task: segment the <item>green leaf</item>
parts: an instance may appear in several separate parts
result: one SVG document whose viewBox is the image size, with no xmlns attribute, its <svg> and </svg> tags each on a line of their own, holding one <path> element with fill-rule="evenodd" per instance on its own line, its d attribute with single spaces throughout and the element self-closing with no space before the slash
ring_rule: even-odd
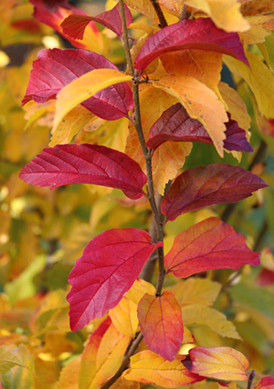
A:
<svg viewBox="0 0 274 389">
<path fill-rule="evenodd" d="M 231 291 L 231 295 L 234 300 L 238 303 L 246 307 L 259 312 L 271 319 L 274 320 L 274 293 L 269 290 L 255 286 L 253 283 L 252 285 L 241 283 L 232 287 Z"/>
</svg>

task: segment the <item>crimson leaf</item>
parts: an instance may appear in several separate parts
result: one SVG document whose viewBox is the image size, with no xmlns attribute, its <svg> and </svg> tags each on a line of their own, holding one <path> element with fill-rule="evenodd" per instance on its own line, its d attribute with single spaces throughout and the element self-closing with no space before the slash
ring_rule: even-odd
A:
<svg viewBox="0 0 274 389">
<path fill-rule="evenodd" d="M 242 44 L 237 33 L 231 32 L 229 33 L 217 28 L 210 18 L 199 18 L 195 20 L 184 20 L 166 27 L 156 33 L 149 38 L 148 38 L 138 55 L 135 61 L 135 68 L 141 72 L 155 59 L 164 53 L 186 49 L 196 49 L 219 52 L 236 58 L 247 64 L 249 64 L 245 56 Z"/>
<path fill-rule="evenodd" d="M 213 164 L 211 165 L 194 167 L 187 170 L 178 176 L 166 194 L 162 202 L 161 207 L 163 213 L 167 218 L 167 220 L 174 220 L 178 216 L 186 212 L 196 210 L 213 204 L 228 203 L 236 202 L 250 196 L 255 191 L 268 185 L 262 179 L 238 166 L 231 166 L 227 164 Z"/>
<path fill-rule="evenodd" d="M 52 189 L 64 185 L 76 183 L 94 184 L 121 189 L 130 199 L 137 199 L 144 195 L 142 188 L 147 180 L 145 175 L 138 164 L 124 153 L 103 146 L 86 144 L 76 145 L 57 145 L 53 148 L 46 148 L 21 170 L 20 178 L 29 184 L 40 186 L 50 186 Z"/>
<path fill-rule="evenodd" d="M 60 25 L 63 20 L 66 16 L 72 12 L 75 14 L 88 16 L 85 12 L 75 7 L 70 4 L 65 0 L 30 0 L 34 7 L 34 16 L 38 21 L 47 25 L 51 27 L 55 30 L 61 35 L 65 38 L 69 40 L 75 47 L 81 48 L 85 48 L 85 45 L 69 36 L 64 33 Z M 99 34 L 99 30 L 94 22 L 90 22 L 90 26 L 95 34 Z"/>
<path fill-rule="evenodd" d="M 100 14 L 95 17 L 92 17 L 87 15 L 71 14 L 62 22 L 61 26 L 64 33 L 75 39 L 82 39 L 83 37 L 86 26 L 92 21 L 99 23 L 103 25 L 108 28 L 114 32 L 119 36 L 121 36 L 123 31 L 119 3 L 115 7 L 108 11 L 104 12 Z M 126 22 L 127 27 L 131 24 L 132 20 L 132 16 L 130 11 L 128 7 L 124 5 L 125 10 Z"/>
<path fill-rule="evenodd" d="M 96 53 L 83 50 L 67 49 L 63 50 L 59 49 L 44 49 L 39 52 L 37 60 L 33 62 L 33 68 L 30 75 L 30 78 L 26 93 L 21 104 L 24 104 L 32 99 L 38 103 L 42 103 L 55 98 L 57 94 L 63 87 L 84 74 L 95 69 L 105 68 L 119 70 L 114 64 L 101 55 Z M 133 109 L 133 102 L 132 91 L 126 82 L 108 87 L 98 93 L 81 104 L 95 115 L 107 120 L 115 120 L 127 116 L 129 110 Z"/>
<path fill-rule="evenodd" d="M 127 229 L 116 229 L 108 230 L 91 240 L 85 249 L 82 256 L 77 261 L 69 277 L 69 282 L 72 286 L 67 298 L 70 304 L 70 317 L 71 329 L 75 331 L 80 329 L 90 321 L 96 317 L 101 317 L 105 315 L 107 311 L 117 305 L 123 296 L 130 288 L 138 276 L 142 268 L 147 260 L 156 248 L 162 245 L 162 243 L 152 244 L 150 235 L 145 231 L 132 228 Z"/>
<path fill-rule="evenodd" d="M 244 264 L 259 265 L 259 253 L 251 251 L 245 243 L 245 238 L 240 234 L 236 233 L 231 226 L 223 222 L 219 218 L 212 217 L 194 225 L 176 236 L 173 246 L 165 258 L 165 265 L 167 268 L 167 272 L 170 272 L 177 277 L 184 278 L 188 277 L 193 274 L 214 269 L 237 269 Z"/>
<path fill-rule="evenodd" d="M 155 149 L 163 143 L 167 141 L 202 142 L 210 144 L 214 144 L 213 143 L 206 130 L 202 124 L 196 119 L 190 117 L 184 107 L 179 102 L 167 109 L 153 125 L 150 130 L 149 139 L 146 146 Z M 226 138 L 224 141 L 224 148 L 231 150 L 251 152 L 254 151 L 246 138 L 246 134 L 244 130 L 239 127 L 238 123 L 234 120 L 232 120 L 230 114 L 228 113 L 229 120 L 226 124 Z"/>
</svg>

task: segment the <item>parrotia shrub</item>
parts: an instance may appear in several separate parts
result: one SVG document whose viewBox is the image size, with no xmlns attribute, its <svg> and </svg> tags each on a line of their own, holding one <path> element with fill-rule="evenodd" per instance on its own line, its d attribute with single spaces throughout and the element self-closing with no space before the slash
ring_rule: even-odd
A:
<svg viewBox="0 0 274 389">
<path fill-rule="evenodd" d="M 231 320 L 241 317 L 253 318 L 245 325 L 250 337 L 269 330 L 274 311 L 270 301 L 273 289 L 262 288 L 273 275 L 274 267 L 270 252 L 266 277 L 251 268 L 260 265 L 260 255 L 239 231 L 226 222 L 236 208 L 232 204 L 247 198 L 268 184 L 253 171 L 263 172 L 261 153 L 268 136 L 273 135 L 273 89 L 273 79 L 268 39 L 272 25 L 273 2 L 258 0 L 176 0 L 132 0 L 106 1 L 106 12 L 91 16 L 65 1 L 30 0 L 34 10 L 34 25 L 40 26 L 37 21 L 52 27 L 76 48 L 62 49 L 41 49 L 33 63 L 25 95 L 22 102 L 28 114 L 29 126 L 43 118 L 51 129 L 50 147 L 45 148 L 20 171 L 20 179 L 34 186 L 49 187 L 58 193 L 67 193 L 57 188 L 73 184 L 87 184 L 96 201 L 91 201 L 90 240 L 70 272 L 68 294 L 70 328 L 63 332 L 63 341 L 72 340 L 79 345 L 64 350 L 69 354 L 52 360 L 55 369 L 58 364 L 58 378 L 49 382 L 47 388 L 79 389 L 160 387 L 173 388 L 191 384 L 192 388 L 273 388 L 274 380 L 266 362 L 253 383 L 255 372 L 248 369 L 261 369 L 251 348 L 260 352 L 258 342 L 246 349 L 240 341 L 246 331 L 240 319 L 239 332 Z M 58 343 L 58 323 L 67 320 L 67 306 L 58 289 L 46 292 L 32 317 L 33 340 L 17 355 L 10 347 L 2 350 L 15 356 L 3 373 L 3 388 L 45 388 L 38 363 L 46 356 L 35 352 L 35 347 L 55 334 Z M 247 101 L 264 139 L 258 147 L 258 130 L 253 147 L 258 151 L 254 155 L 250 140 L 250 119 L 245 104 L 236 89 Z M 265 328 L 254 331 L 255 311 L 261 316 L 266 315 Z M 232 74 L 234 89 L 220 79 L 224 63 L 227 75 Z M 241 218 L 252 212 L 252 201 L 245 203 Z M 232 281 L 243 274 L 242 281 L 234 286 Z M 32 365 L 24 368 L 27 358 L 33 358 Z M 239 166 L 242 152 L 245 169 Z M 265 192 L 260 191 L 257 199 L 262 199 Z M 94 185 L 108 188 L 98 190 Z"/>
</svg>

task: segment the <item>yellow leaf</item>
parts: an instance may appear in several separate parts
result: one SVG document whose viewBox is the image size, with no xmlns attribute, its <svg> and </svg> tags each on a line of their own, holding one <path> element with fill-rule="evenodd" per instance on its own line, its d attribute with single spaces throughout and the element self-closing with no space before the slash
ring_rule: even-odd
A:
<svg viewBox="0 0 274 389">
<path fill-rule="evenodd" d="M 167 142 L 157 149 L 153 155 L 152 164 L 154 184 L 156 189 L 159 193 L 163 193 L 166 183 L 177 175 L 178 169 L 182 167 L 186 156 L 191 152 L 191 143 L 185 142 Z M 151 86 L 140 92 L 140 100 L 142 124 L 145 139 L 148 140 L 150 128 L 166 109 L 177 102 L 176 99 L 169 94 Z M 140 164 L 145 172 L 145 162 L 134 125 L 130 124 L 129 129 L 130 132 L 127 140 L 126 153 L 132 158 Z"/>
<path fill-rule="evenodd" d="M 266 37 L 270 35 L 271 34 L 269 30 L 267 28 L 267 22 L 269 22 L 273 20 L 273 15 L 258 15 L 256 16 L 250 17 L 248 18 L 251 28 L 247 31 L 243 32 L 239 34 L 241 41 L 245 43 L 246 45 L 260 43 L 264 42 Z M 265 27 L 266 24 L 266 29 Z"/>
<path fill-rule="evenodd" d="M 177 386 L 186 385 L 199 380 L 198 376 L 197 376 L 185 368 L 181 361 L 186 358 L 183 356 L 178 356 L 171 362 L 156 354 L 151 351 L 143 351 L 133 355 L 130 359 L 130 368 L 125 371 L 123 375 L 123 378 L 134 381 L 162 386 L 168 388 L 176 388 Z"/>
<path fill-rule="evenodd" d="M 184 2 L 180 1 L 180 6 L 175 7 L 175 3 L 179 3 L 175 0 L 171 1 L 164 0 L 160 0 L 160 3 L 163 4 L 168 8 L 174 11 L 178 10 L 177 11 L 177 16 L 179 16 L 182 9 L 183 3 L 190 6 L 194 8 L 198 11 L 201 11 L 210 17 L 217 26 L 222 29 L 228 32 L 234 32 L 245 31 L 249 29 L 249 25 L 242 15 L 240 11 L 240 6 L 241 6 L 237 0 L 185 0 Z"/>
<path fill-rule="evenodd" d="M 51 126 L 54 115 L 55 109 L 55 102 L 54 100 L 50 100 L 44 103 L 37 103 L 31 100 L 24 107 L 25 112 L 26 110 L 25 117 L 27 121 L 25 128 L 25 130 L 31 127 L 36 122 L 40 125 L 46 125 L 45 124 L 45 117 L 47 118 L 47 122 L 48 126 Z M 44 119 L 42 123 L 43 124 L 39 124 L 41 123 L 41 118 L 43 118 Z"/>
<path fill-rule="evenodd" d="M 207 306 L 211 306 L 216 299 L 221 289 L 221 285 L 208 279 L 196 278 L 190 278 L 186 280 L 181 280 L 174 285 L 167 289 L 170 290 L 174 293 L 177 300 L 181 306 L 183 306 L 195 304 L 199 304 Z"/>
<path fill-rule="evenodd" d="M 146 16 L 152 21 L 156 22 L 158 20 L 153 6 L 152 5 L 150 1 L 144 0 L 125 0 L 125 3 L 130 7 L 142 14 Z"/>
<path fill-rule="evenodd" d="M 134 302 L 125 297 L 124 297 L 117 306 L 109 311 L 109 314 L 115 327 L 123 334 L 132 338 L 134 338 L 136 331 L 138 327 L 137 306 Z"/>
<path fill-rule="evenodd" d="M 62 120 L 57 127 L 54 128 L 49 146 L 53 147 L 57 144 L 65 144 L 69 143 L 76 134 L 87 124 L 95 118 L 93 114 L 85 108 L 80 105 L 72 109 L 68 114 L 64 116 Z"/>
<path fill-rule="evenodd" d="M 226 83 L 220 82 L 219 84 L 219 88 L 221 95 L 227 106 L 227 110 L 230 112 L 232 119 L 237 121 L 240 127 L 245 130 L 249 139 L 250 135 L 248 131 L 250 124 L 251 120 L 244 102 L 235 90 L 227 85 Z"/>
<path fill-rule="evenodd" d="M 209 327 L 214 331 L 223 337 L 227 337 L 235 339 L 241 339 L 235 328 L 233 323 L 227 320 L 226 316 L 218 311 L 212 308 L 199 304 L 187 305 L 189 306 L 182 307 L 182 313 L 183 321 L 186 326 L 191 325 L 205 325 Z"/>
<path fill-rule="evenodd" d="M 116 70 L 110 69 L 95 69 L 74 80 L 63 88 L 61 90 L 57 95 L 56 108 L 56 113 L 54 121 L 54 126 L 52 132 L 54 132 L 65 116 L 74 108 L 79 104 L 86 100 L 101 90 L 108 87 L 108 86 L 127 81 L 131 81 L 132 77 L 124 74 Z"/>
<path fill-rule="evenodd" d="M 129 299 L 137 305 L 143 296 L 147 293 L 153 295 L 154 295 L 155 291 L 155 287 L 150 283 L 146 282 L 146 281 L 141 279 L 137 279 L 132 286 L 130 290 L 126 293 L 125 297 Z"/>
<path fill-rule="evenodd" d="M 252 91 L 254 95 L 260 111 L 262 115 L 268 118 L 272 118 L 274 113 L 273 106 L 274 100 L 273 96 L 274 84 L 274 78 L 272 73 L 268 67 L 254 54 L 251 52 L 246 52 L 246 56 L 250 65 L 250 68 L 246 65 L 230 57 L 226 56 L 225 61 L 232 73 L 237 76 L 241 77 L 245 80 Z"/>
<path fill-rule="evenodd" d="M 176 97 L 186 109 L 190 117 L 198 119 L 204 126 L 212 140 L 220 156 L 223 156 L 223 141 L 225 138 L 225 133 L 226 127 L 224 123 L 228 121 L 228 118 L 223 104 L 218 99 L 214 92 L 205 85 L 193 77 L 189 77 L 182 75 L 178 75 L 175 77 L 165 77 L 160 80 L 153 83 L 156 88 L 159 88 Z"/>
<path fill-rule="evenodd" d="M 229 347 L 206 348 L 202 347 L 198 347 L 190 350 L 190 357 L 192 362 L 192 366 L 191 371 L 201 375 L 202 376 L 225 380 L 238 380 L 240 381 L 247 380 L 247 376 L 246 372 L 249 366 L 248 361 L 245 356 L 238 351 Z"/>
<path fill-rule="evenodd" d="M 57 389 L 78 389 L 78 378 L 80 366 L 80 357 L 76 358 L 71 361 L 62 369 L 59 380 L 58 379 Z"/>
<path fill-rule="evenodd" d="M 111 389 L 138 389 L 140 388 L 140 384 L 138 382 L 130 381 L 123 379 L 123 377 L 120 377 L 111 387 Z"/>
<path fill-rule="evenodd" d="M 197 50 L 184 50 L 184 51 L 172 53 L 168 53 L 161 56 L 161 60 L 165 69 L 169 74 L 176 75 L 184 74 L 186 76 L 195 78 L 206 85 L 216 93 L 218 93 L 217 86 L 220 80 L 220 74 L 222 67 L 222 54 L 216 52 L 212 52 Z"/>
<path fill-rule="evenodd" d="M 97 389 L 103 382 L 107 381 L 110 377 L 114 375 L 120 366 L 122 362 L 124 354 L 130 341 L 130 337 L 122 335 L 112 323 L 105 333 L 99 345 L 96 357 L 96 372 L 94 377 L 92 381 L 88 387 L 90 389 Z"/>
<path fill-rule="evenodd" d="M 1 346 L 0 347 L 0 373 L 4 373 L 11 369 L 12 367 L 17 366 L 24 366 L 24 364 L 20 357 L 20 355 L 18 355 L 17 348 L 14 344 L 14 346 L 10 345 L 7 346 L 5 345 Z"/>
</svg>

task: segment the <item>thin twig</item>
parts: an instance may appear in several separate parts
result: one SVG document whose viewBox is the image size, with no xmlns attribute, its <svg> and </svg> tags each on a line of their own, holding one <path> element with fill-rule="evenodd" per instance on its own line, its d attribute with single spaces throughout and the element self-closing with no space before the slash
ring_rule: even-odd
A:
<svg viewBox="0 0 274 389">
<path fill-rule="evenodd" d="M 154 8 L 155 11 L 158 17 L 160 23 L 160 27 L 163 28 L 167 26 L 169 26 L 168 25 L 162 10 L 157 0 L 150 0 L 151 3 Z"/>
<path fill-rule="evenodd" d="M 252 370 L 249 376 L 247 385 L 247 389 L 251 389 L 252 384 L 255 376 L 255 372 L 256 371 Z"/>
<path fill-rule="evenodd" d="M 181 21 L 187 19 L 191 16 L 191 13 L 186 10 L 186 7 L 184 3 L 183 6 L 179 19 Z"/>
<path fill-rule="evenodd" d="M 120 11 L 122 20 L 123 30 L 123 44 L 125 51 L 127 63 L 129 71 L 133 78 L 133 84 L 132 82 L 133 91 L 134 111 L 133 122 L 135 126 L 146 163 L 146 169 L 148 184 L 148 197 L 154 218 L 153 225 L 154 231 L 153 235 L 155 235 L 154 240 L 163 242 L 163 216 L 160 209 L 161 197 L 158 196 L 158 200 L 156 203 L 153 183 L 152 166 L 152 160 L 151 162 L 152 155 L 146 147 L 145 139 L 142 128 L 140 108 L 139 91 L 139 74 L 135 72 L 129 46 L 126 22 L 124 7 L 124 0 L 119 0 Z M 139 333 L 135 340 L 131 342 L 124 356 L 123 362 L 113 377 L 108 380 L 102 387 L 102 389 L 107 389 L 112 386 L 128 366 L 131 356 L 134 354 L 143 338 L 142 333 Z M 165 275 L 164 264 L 163 247 L 158 248 L 159 268 L 159 276 L 156 291 L 156 296 L 160 296 Z"/>
</svg>

